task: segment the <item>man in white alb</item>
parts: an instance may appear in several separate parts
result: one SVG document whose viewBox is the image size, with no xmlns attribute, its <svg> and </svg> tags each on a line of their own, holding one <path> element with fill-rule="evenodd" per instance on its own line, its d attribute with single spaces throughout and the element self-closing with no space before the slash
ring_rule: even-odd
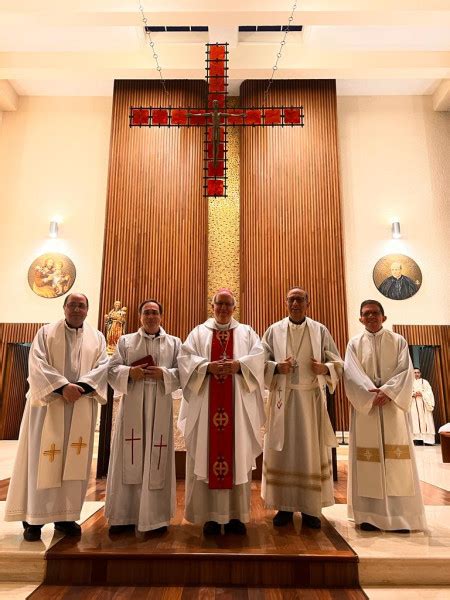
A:
<svg viewBox="0 0 450 600">
<path fill-rule="evenodd" d="M 180 414 L 180 428 L 185 436 L 187 452 L 186 475 L 186 502 L 185 517 L 190 522 L 202 524 L 204 535 L 220 535 L 222 523 L 226 533 L 245 534 L 246 530 L 244 523 L 250 520 L 250 494 L 251 472 L 255 465 L 255 459 L 261 452 L 261 428 L 265 419 L 263 403 L 264 368 L 264 353 L 258 336 L 249 326 L 238 323 L 233 317 L 236 306 L 234 295 L 228 290 L 222 289 L 215 294 L 212 305 L 214 316 L 192 330 L 182 348 L 178 361 L 184 397 Z"/>
<path fill-rule="evenodd" d="M 433 414 L 435 403 L 434 395 L 430 384 L 427 380 L 422 378 L 420 369 L 414 369 L 414 374 L 415 378 L 413 383 L 412 400 L 410 412 L 411 420 L 411 426 L 414 444 L 421 445 L 419 444 L 434 445 L 435 441 L 435 428 Z"/>
<path fill-rule="evenodd" d="M 413 530 L 425 530 L 426 523 L 409 424 L 408 412 L 410 408 L 413 382 L 413 371 L 406 340 L 401 336 L 391 331 L 383 329 L 383 323 L 386 319 L 382 305 L 376 300 L 367 300 L 361 303 L 360 321 L 366 329 L 363 333 L 351 339 L 348 345 L 345 359 L 344 378 L 347 397 L 351 404 L 348 491 L 348 514 L 362 530 L 373 531 L 378 529 L 403 533 Z"/>
<path fill-rule="evenodd" d="M 92 457 L 94 432 L 98 403 L 106 404 L 107 376 L 107 360 L 105 339 L 102 334 L 85 323 L 88 310 L 88 299 L 82 294 L 73 293 L 66 296 L 64 303 L 64 319 L 44 326 L 38 331 L 30 349 L 29 360 L 29 390 L 20 432 L 18 449 L 6 503 L 5 521 L 23 521 L 25 540 L 30 541 L 40 540 L 42 525 L 53 521 L 57 530 L 72 536 L 80 535 L 81 528 L 75 521 L 79 519 L 86 492 Z"/>
<path fill-rule="evenodd" d="M 326 386 L 332 393 L 342 373 L 342 361 L 333 339 L 324 325 L 305 316 L 309 303 L 307 291 L 296 286 L 288 291 L 286 301 L 288 317 L 270 326 L 263 336 L 263 344 L 266 354 L 266 384 L 270 391 L 269 416 L 264 448 L 262 489 L 261 493 L 267 507 L 279 510 L 273 520 L 275 526 L 284 526 L 291 522 L 295 511 L 301 512 L 303 526 L 317 529 L 321 527 L 320 519 L 322 508 L 334 504 L 331 464 L 331 448 L 338 445 L 328 414 L 326 404 Z"/>
<path fill-rule="evenodd" d="M 163 307 L 157 300 L 144 300 L 138 308 L 141 326 L 138 332 L 121 336 L 109 366 L 109 382 L 117 394 L 122 396 L 113 440 L 108 474 L 105 513 L 110 525 L 110 534 L 119 533 L 136 527 L 138 531 L 165 531 L 175 511 L 176 497 L 175 457 L 173 439 L 172 406 L 172 392 L 179 388 L 177 358 L 181 344 L 179 338 L 167 334 L 161 326 Z"/>
</svg>

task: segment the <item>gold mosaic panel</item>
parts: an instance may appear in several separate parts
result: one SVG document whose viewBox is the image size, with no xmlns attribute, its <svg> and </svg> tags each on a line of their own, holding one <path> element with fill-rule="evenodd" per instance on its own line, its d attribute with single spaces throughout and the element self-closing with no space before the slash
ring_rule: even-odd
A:
<svg viewBox="0 0 450 600">
<path fill-rule="evenodd" d="M 239 174 L 240 164 L 239 157 L 240 137 L 239 128 L 229 127 L 227 131 L 227 198 L 208 198 L 208 306 L 217 289 L 225 287 L 229 288 L 234 292 L 237 302 L 237 309 L 234 316 L 239 320 L 240 274 L 239 256 L 240 236 L 240 187 Z M 238 106 L 239 97 L 228 98 L 228 107 Z"/>
</svg>

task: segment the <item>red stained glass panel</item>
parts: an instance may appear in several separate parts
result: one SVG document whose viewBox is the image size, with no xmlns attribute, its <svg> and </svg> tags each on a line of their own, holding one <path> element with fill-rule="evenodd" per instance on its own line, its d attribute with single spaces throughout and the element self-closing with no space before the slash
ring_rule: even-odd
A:
<svg viewBox="0 0 450 600">
<path fill-rule="evenodd" d="M 218 130 L 218 137 L 220 142 L 223 142 L 224 140 L 224 130 L 221 126 Z M 208 128 L 208 141 L 213 141 L 214 131 L 215 130 L 211 127 L 212 128 Z"/>
<path fill-rule="evenodd" d="M 148 125 L 149 123 L 149 117 L 150 113 L 149 109 L 132 109 L 132 116 L 131 121 L 132 125 L 137 126 Z"/>
<path fill-rule="evenodd" d="M 299 108 L 285 108 L 284 111 L 284 120 L 285 124 L 300 124 L 301 122 L 301 112 Z"/>
<path fill-rule="evenodd" d="M 223 62 L 210 62 L 209 65 L 209 76 L 215 76 L 224 77 L 225 73 L 225 63 Z"/>
<path fill-rule="evenodd" d="M 219 143 L 218 145 L 217 143 L 217 154 L 216 159 L 219 160 L 223 160 L 224 156 L 224 145 L 223 143 Z M 212 142 L 208 142 L 207 153 L 208 159 L 213 160 L 214 158 L 214 150 L 215 144 Z"/>
<path fill-rule="evenodd" d="M 245 113 L 245 124 L 254 125 L 260 125 L 261 123 L 261 110 L 259 109 L 248 109 Z"/>
<path fill-rule="evenodd" d="M 281 109 L 265 109 L 264 116 L 265 114 L 265 119 L 264 121 L 266 125 L 269 124 L 281 124 Z"/>
<path fill-rule="evenodd" d="M 188 111 L 191 116 L 190 117 L 190 124 L 193 125 L 205 125 L 207 121 L 207 118 L 202 114 L 206 111 L 202 109 L 190 109 L 192 110 Z"/>
<path fill-rule="evenodd" d="M 243 111 L 240 109 L 236 109 L 230 108 L 227 112 L 231 115 L 227 117 L 227 124 L 230 125 L 242 125 L 244 121 L 243 116 Z"/>
<path fill-rule="evenodd" d="M 225 108 L 225 94 L 223 93 L 213 93 L 208 95 L 208 105 L 211 109 L 213 105 L 213 101 L 216 100 L 218 101 L 218 107 L 221 108 Z"/>
<path fill-rule="evenodd" d="M 225 90 L 225 82 L 223 77 L 218 77 L 216 78 L 210 78 L 209 81 L 209 91 L 212 92 L 224 92 Z"/>
<path fill-rule="evenodd" d="M 224 162 L 222 161 L 218 161 L 215 167 L 213 162 L 209 162 L 208 165 L 208 177 L 223 177 L 225 172 Z"/>
<path fill-rule="evenodd" d="M 223 45 L 211 45 L 207 48 L 209 48 L 209 56 L 210 60 L 224 60 L 225 58 L 225 46 Z"/>
<path fill-rule="evenodd" d="M 155 125 L 167 125 L 168 123 L 168 110 L 166 109 L 154 109 L 152 112 L 152 124 Z"/>
<path fill-rule="evenodd" d="M 171 124 L 174 125 L 186 125 L 188 120 L 187 113 L 189 112 L 185 109 L 172 109 L 171 118 Z"/>
<path fill-rule="evenodd" d="M 223 196 L 224 194 L 224 184 L 223 180 L 217 179 L 210 179 L 208 180 L 207 181 L 207 195 L 210 196 Z"/>
</svg>

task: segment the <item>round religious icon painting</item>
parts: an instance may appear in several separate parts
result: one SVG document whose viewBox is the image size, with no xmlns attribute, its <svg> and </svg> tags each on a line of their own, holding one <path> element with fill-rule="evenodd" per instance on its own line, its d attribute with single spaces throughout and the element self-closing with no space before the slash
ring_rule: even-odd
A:
<svg viewBox="0 0 450 600">
<path fill-rule="evenodd" d="M 76 276 L 76 271 L 74 263 L 66 255 L 57 253 L 46 253 L 34 260 L 29 269 L 28 274 L 28 282 L 32 290 L 38 295 L 45 298 L 56 298 L 63 295 L 70 290 L 74 283 Z"/>
<path fill-rule="evenodd" d="M 403 300 L 411 297 L 415 295 L 421 286 L 422 282 L 422 274 L 420 269 L 416 262 L 408 256 L 401 254 L 389 254 L 378 260 L 373 270 L 373 281 L 379 292 L 389 299 L 398 300 Z"/>
</svg>

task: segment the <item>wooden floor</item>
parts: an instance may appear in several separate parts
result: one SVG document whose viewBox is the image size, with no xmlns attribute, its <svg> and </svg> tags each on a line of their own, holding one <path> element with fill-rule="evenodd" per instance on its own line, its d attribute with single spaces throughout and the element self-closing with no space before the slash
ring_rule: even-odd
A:
<svg viewBox="0 0 450 600">
<path fill-rule="evenodd" d="M 44 584 L 28 597 L 32 600 L 77 600 L 81 598 L 85 600 L 367 600 L 367 596 L 362 590 L 354 589 L 319 589 L 241 588 L 193 587 L 138 587 L 62 586 L 50 586 Z"/>
</svg>

